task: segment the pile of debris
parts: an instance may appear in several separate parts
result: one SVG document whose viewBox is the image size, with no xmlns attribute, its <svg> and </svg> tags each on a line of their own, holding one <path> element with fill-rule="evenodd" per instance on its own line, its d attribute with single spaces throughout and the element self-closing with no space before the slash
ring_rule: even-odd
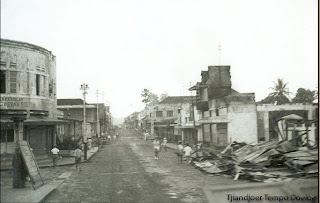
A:
<svg viewBox="0 0 320 203">
<path fill-rule="evenodd" d="M 318 149 L 309 149 L 306 147 L 297 147 L 292 139 L 288 141 L 281 141 L 265 142 L 253 145 L 234 142 L 232 143 L 219 153 L 214 152 L 209 149 L 202 149 L 194 153 L 193 160 L 194 166 L 205 172 L 212 174 L 228 174 L 234 176 L 234 180 L 236 180 L 240 177 L 254 181 L 263 182 L 273 182 L 287 180 L 291 180 L 292 178 L 305 177 L 318 177 Z M 237 147 L 238 149 L 233 152 L 225 153 Z"/>
</svg>

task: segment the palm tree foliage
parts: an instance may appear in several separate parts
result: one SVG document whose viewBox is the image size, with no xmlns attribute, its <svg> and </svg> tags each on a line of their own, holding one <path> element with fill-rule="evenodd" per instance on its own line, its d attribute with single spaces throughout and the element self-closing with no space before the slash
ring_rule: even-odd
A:
<svg viewBox="0 0 320 203">
<path fill-rule="evenodd" d="M 278 105 L 279 105 L 291 102 L 290 101 L 289 96 L 290 93 L 288 87 L 288 83 L 285 83 L 283 79 L 279 78 L 278 78 L 276 82 L 272 82 L 274 83 L 274 86 L 269 88 L 273 90 L 265 99 L 264 99 L 260 101 L 260 103 L 267 104 L 272 103 Z"/>
</svg>

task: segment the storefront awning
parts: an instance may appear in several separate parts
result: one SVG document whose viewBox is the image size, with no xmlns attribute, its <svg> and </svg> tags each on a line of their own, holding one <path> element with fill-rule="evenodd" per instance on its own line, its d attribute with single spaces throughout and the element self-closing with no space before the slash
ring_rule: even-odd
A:
<svg viewBox="0 0 320 203">
<path fill-rule="evenodd" d="M 24 126 L 37 125 L 50 125 L 65 124 L 70 123 L 69 121 L 56 119 L 52 118 L 29 118 L 25 120 L 24 121 Z M 12 128 L 13 126 L 13 120 L 6 118 L 2 118 L 0 119 L 1 125 L 1 127 L 6 128 Z"/>
</svg>

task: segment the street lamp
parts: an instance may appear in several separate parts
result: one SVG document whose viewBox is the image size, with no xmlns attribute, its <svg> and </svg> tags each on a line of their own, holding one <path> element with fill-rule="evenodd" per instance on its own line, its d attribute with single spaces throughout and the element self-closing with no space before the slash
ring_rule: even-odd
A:
<svg viewBox="0 0 320 203">
<path fill-rule="evenodd" d="M 87 143 L 86 126 L 86 96 L 85 96 L 87 93 L 87 89 L 89 89 L 88 85 L 84 83 L 82 84 L 81 85 L 80 91 L 81 90 L 82 90 L 83 96 L 83 115 L 84 119 L 83 132 L 84 151 L 84 160 L 87 160 Z"/>
</svg>

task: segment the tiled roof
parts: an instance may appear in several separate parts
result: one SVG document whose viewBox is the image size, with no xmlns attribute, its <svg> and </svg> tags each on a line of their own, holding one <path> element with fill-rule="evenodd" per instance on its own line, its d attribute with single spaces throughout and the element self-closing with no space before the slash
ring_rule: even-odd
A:
<svg viewBox="0 0 320 203">
<path fill-rule="evenodd" d="M 164 99 L 164 100 L 160 102 L 160 104 L 171 103 L 185 103 L 192 102 L 193 99 L 195 99 L 195 96 L 170 96 Z"/>
<path fill-rule="evenodd" d="M 71 105 L 83 105 L 83 100 L 81 99 L 76 98 L 78 99 L 57 99 L 57 104 L 58 106 Z"/>
</svg>

